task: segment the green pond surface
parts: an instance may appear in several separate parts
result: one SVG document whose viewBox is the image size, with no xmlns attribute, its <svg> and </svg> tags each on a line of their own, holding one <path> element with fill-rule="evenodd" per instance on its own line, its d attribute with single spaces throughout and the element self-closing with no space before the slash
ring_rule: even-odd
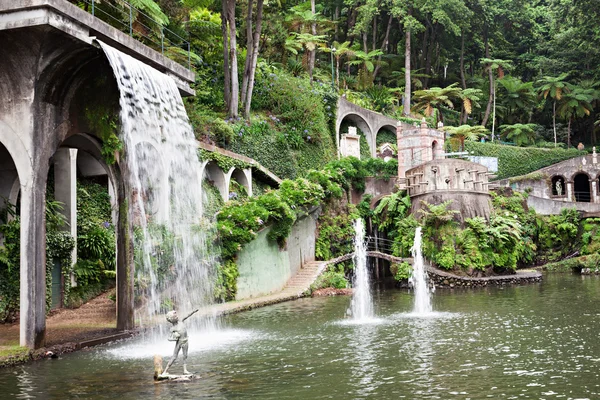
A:
<svg viewBox="0 0 600 400">
<path fill-rule="evenodd" d="M 154 343 L 146 337 L 0 371 L 0 399 L 19 398 L 60 399 L 64 398 L 97 399 L 190 399 L 203 398 L 228 399 L 510 399 L 600 399 L 600 278 L 571 275 L 545 275 L 543 283 L 525 286 L 466 290 L 439 290 L 433 294 L 433 315 L 421 316 L 411 314 L 413 298 L 409 291 L 397 289 L 375 290 L 374 301 L 377 319 L 367 324 L 354 324 L 345 317 L 351 299 L 347 297 L 307 298 L 223 317 L 220 330 L 191 334 L 188 369 L 198 374 L 199 379 L 188 383 L 153 383 L 153 353 L 161 353 L 167 359 L 172 347 L 164 338 Z M 170 372 L 178 374 L 183 366 L 177 362 Z"/>
</svg>

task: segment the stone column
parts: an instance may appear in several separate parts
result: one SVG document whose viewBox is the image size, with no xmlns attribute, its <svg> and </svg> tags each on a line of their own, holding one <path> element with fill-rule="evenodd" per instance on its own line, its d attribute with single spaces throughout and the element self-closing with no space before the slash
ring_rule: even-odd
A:
<svg viewBox="0 0 600 400">
<path fill-rule="evenodd" d="M 598 197 L 597 184 L 597 180 L 592 180 L 591 183 L 591 202 L 594 203 L 598 203 Z"/>
<path fill-rule="evenodd" d="M 46 251 L 45 238 L 46 234 L 45 225 L 45 186 L 32 177 L 23 177 L 22 182 L 29 182 L 21 185 L 21 204 L 20 219 L 21 223 L 20 236 L 20 346 L 37 349 L 45 345 L 46 322 L 45 318 L 46 306 L 45 302 L 46 292 Z"/>
<path fill-rule="evenodd" d="M 75 240 L 75 245 L 71 257 L 71 266 L 77 261 L 77 250 L 76 246 L 77 234 L 77 182 L 76 178 L 77 156 L 77 149 L 71 148 L 59 148 L 55 154 L 54 159 L 54 170 L 55 184 L 54 191 L 56 200 L 62 203 L 63 209 L 61 213 L 65 216 L 67 224 L 64 228 Z M 70 275 L 71 285 L 75 287 L 76 283 L 74 274 Z"/>
<path fill-rule="evenodd" d="M 397 124 L 397 129 L 396 133 L 397 137 L 397 155 L 398 159 L 397 186 L 401 189 L 406 189 L 406 177 L 405 172 L 406 172 L 405 168 L 404 151 L 401 147 L 401 139 L 403 131 L 402 122 L 398 121 Z"/>
<path fill-rule="evenodd" d="M 566 190 L 567 200 L 571 202 L 574 201 L 573 196 L 573 182 L 571 181 L 567 181 L 566 184 Z"/>
<path fill-rule="evenodd" d="M 133 225 L 129 218 L 129 197 L 124 187 L 124 183 L 120 181 L 117 193 L 117 199 L 119 205 L 117 223 L 117 254 L 116 267 L 117 271 L 116 276 L 117 323 L 117 330 L 129 330 L 134 328 L 134 265 L 133 242 Z"/>
</svg>

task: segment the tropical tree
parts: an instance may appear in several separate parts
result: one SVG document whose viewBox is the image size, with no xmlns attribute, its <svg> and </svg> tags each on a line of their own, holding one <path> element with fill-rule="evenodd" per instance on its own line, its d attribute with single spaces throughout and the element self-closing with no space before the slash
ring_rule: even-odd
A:
<svg viewBox="0 0 600 400">
<path fill-rule="evenodd" d="M 398 218 L 405 218 L 411 210 L 411 203 L 410 198 L 405 191 L 398 191 L 382 198 L 373 213 L 374 221 L 380 229 L 384 230 L 393 225 Z"/>
<path fill-rule="evenodd" d="M 458 83 L 454 83 L 445 88 L 433 87 L 430 89 L 420 90 L 413 93 L 413 95 L 416 105 L 412 108 L 416 112 L 423 111 L 424 115 L 429 116 L 433 115 L 436 111 L 436 122 L 442 120 L 443 122 L 443 118 L 440 107 L 445 106 L 449 108 L 455 108 L 452 100 L 460 97 L 461 90 L 458 86 Z"/>
<path fill-rule="evenodd" d="M 483 91 L 481 89 L 473 88 L 462 89 L 458 94 L 458 96 L 462 101 L 460 121 L 461 124 L 467 124 L 468 116 L 472 113 L 474 108 L 479 108 L 480 106 L 479 101 L 483 95 Z"/>
<path fill-rule="evenodd" d="M 565 80 L 569 74 L 568 73 L 564 73 L 556 77 L 544 76 L 536 82 L 540 85 L 537 90 L 540 96 L 545 99 L 549 96 L 553 102 L 553 127 L 555 148 L 557 144 L 556 121 L 556 110 L 557 102 L 562 99 L 563 92 L 570 92 L 570 85 Z"/>
<path fill-rule="evenodd" d="M 464 146 L 465 140 L 477 141 L 480 138 L 487 135 L 489 132 L 484 126 L 480 125 L 476 126 L 466 125 L 460 125 L 462 126 L 455 127 L 449 126 L 444 128 L 450 138 L 450 144 L 453 149 L 459 149 L 460 151 L 464 151 Z"/>
<path fill-rule="evenodd" d="M 330 47 L 322 47 L 320 50 L 326 53 L 332 53 L 336 61 L 336 87 L 339 88 L 339 76 L 340 62 L 342 57 L 354 57 L 356 51 L 352 47 L 350 41 L 346 41 L 341 43 L 334 41 Z"/>
<path fill-rule="evenodd" d="M 526 124 L 516 123 L 518 124 L 506 125 L 499 126 L 501 135 L 505 140 L 514 142 L 517 146 L 522 146 L 535 143 L 536 130 L 537 124 L 530 123 Z"/>
<path fill-rule="evenodd" d="M 518 77 L 506 76 L 502 79 L 498 79 L 498 83 L 503 87 L 499 94 L 500 102 L 503 108 L 502 118 L 510 123 L 523 122 L 529 120 L 536 103 L 536 97 L 532 82 L 523 83 Z"/>
<path fill-rule="evenodd" d="M 367 53 L 363 51 L 359 50 L 355 51 L 353 55 L 354 59 L 346 62 L 349 65 L 356 65 L 360 66 L 359 73 L 359 81 L 362 87 L 365 88 L 371 86 L 372 82 L 372 73 L 374 70 L 375 66 L 374 62 L 375 58 L 383 54 L 383 53 L 380 49 L 376 49 L 371 51 Z"/>
<path fill-rule="evenodd" d="M 557 112 L 560 117 L 568 121 L 567 138 L 567 146 L 570 147 L 571 127 L 572 121 L 576 118 L 581 118 L 585 116 L 589 116 L 593 108 L 591 103 L 594 99 L 593 89 L 583 89 L 579 87 L 573 87 L 572 91 L 564 94 L 560 103 L 557 109 Z"/>
<path fill-rule="evenodd" d="M 488 72 L 490 89 L 489 90 L 489 97 L 484 117 L 482 121 L 482 125 L 486 126 L 490 114 L 490 110 L 492 110 L 492 142 L 494 139 L 495 117 L 496 111 L 496 85 L 494 77 L 494 71 L 496 71 L 499 79 L 503 79 L 506 70 L 512 68 L 512 61 L 499 59 L 482 58 L 479 62 L 485 65 L 484 69 Z M 493 103 L 493 109 L 491 108 Z"/>
</svg>

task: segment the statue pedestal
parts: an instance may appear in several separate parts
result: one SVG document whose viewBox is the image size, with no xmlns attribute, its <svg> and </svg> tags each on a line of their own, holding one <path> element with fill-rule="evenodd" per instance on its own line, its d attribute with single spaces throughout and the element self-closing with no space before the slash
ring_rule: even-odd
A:
<svg viewBox="0 0 600 400">
<path fill-rule="evenodd" d="M 155 377 L 155 381 L 160 382 L 167 382 L 165 381 L 174 382 L 188 382 L 198 378 L 196 375 L 192 374 L 184 374 L 180 375 L 168 374 L 162 374 Z"/>
<path fill-rule="evenodd" d="M 199 377 L 191 373 L 178 375 L 175 374 L 163 373 L 162 363 L 163 361 L 161 355 L 154 355 L 154 378 L 155 382 L 188 382 L 198 378 Z"/>
</svg>

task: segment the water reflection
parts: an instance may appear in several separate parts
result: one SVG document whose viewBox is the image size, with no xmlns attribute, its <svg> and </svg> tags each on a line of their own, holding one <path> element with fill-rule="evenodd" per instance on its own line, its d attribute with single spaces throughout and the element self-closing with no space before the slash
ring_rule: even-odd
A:
<svg viewBox="0 0 600 400">
<path fill-rule="evenodd" d="M 351 367 L 352 383 L 359 398 L 365 398 L 372 394 L 381 383 L 376 377 L 377 367 L 377 357 L 376 346 L 381 344 L 373 341 L 379 339 L 378 334 L 378 327 L 373 325 L 364 325 L 354 327 L 354 332 L 350 335 L 349 348 L 353 355 L 353 362 Z"/>
<path fill-rule="evenodd" d="M 18 372 L 15 372 L 15 376 L 17 380 L 17 384 L 18 392 L 15 397 L 19 399 L 32 399 L 36 397 L 33 394 L 35 390 L 34 380 L 33 380 L 31 375 L 24 369 L 22 369 Z"/>
</svg>

